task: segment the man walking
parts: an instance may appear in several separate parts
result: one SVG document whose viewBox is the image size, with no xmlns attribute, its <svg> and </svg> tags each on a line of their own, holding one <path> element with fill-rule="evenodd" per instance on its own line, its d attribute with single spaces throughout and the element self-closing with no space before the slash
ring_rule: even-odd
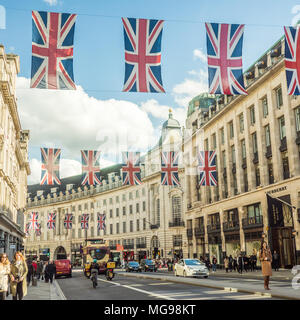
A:
<svg viewBox="0 0 300 320">
<path fill-rule="evenodd" d="M 52 262 L 46 266 L 45 272 L 47 273 L 50 280 L 50 283 L 54 282 L 53 281 L 53 276 L 55 276 L 56 271 L 56 267 L 54 261 L 50 261 Z"/>
<path fill-rule="evenodd" d="M 279 254 L 275 251 L 277 250 L 274 250 L 273 255 L 273 263 L 274 269 L 275 271 L 279 271 Z"/>
<path fill-rule="evenodd" d="M 244 265 L 243 256 L 242 258 L 241 252 L 238 257 L 237 264 L 238 262 L 238 272 L 242 274 Z"/>
</svg>

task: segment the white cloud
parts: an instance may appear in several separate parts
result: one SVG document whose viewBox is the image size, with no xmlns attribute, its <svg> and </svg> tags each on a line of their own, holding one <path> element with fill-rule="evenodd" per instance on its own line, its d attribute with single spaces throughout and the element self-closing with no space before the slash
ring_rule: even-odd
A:
<svg viewBox="0 0 300 320">
<path fill-rule="evenodd" d="M 196 59 L 200 59 L 201 61 L 205 63 L 206 61 L 207 63 L 207 57 L 205 53 L 202 53 L 204 52 L 200 49 L 194 49 L 193 54 L 194 58 Z"/>
<path fill-rule="evenodd" d="M 17 89 L 18 105 L 22 128 L 30 130 L 30 146 L 41 147 L 62 147 L 62 158 L 74 158 L 79 160 L 80 156 L 80 150 L 101 150 L 101 155 L 112 161 L 117 161 L 120 152 L 132 148 L 145 150 L 157 142 L 154 136 L 154 128 L 146 112 L 137 105 L 131 102 L 113 99 L 105 100 L 99 100 L 90 96 L 79 86 L 74 90 L 55 90 L 29 89 L 29 79 L 21 77 L 17 79 Z"/>
<path fill-rule="evenodd" d="M 57 5 L 58 1 L 56 0 L 43 0 L 43 1 L 51 6 L 53 6 Z"/>
<path fill-rule="evenodd" d="M 192 75 L 196 76 L 196 79 L 192 79 L 186 78 L 183 82 L 178 84 L 174 86 L 173 91 L 172 89 L 173 93 L 174 99 L 177 104 L 181 106 L 187 107 L 188 104 L 190 100 L 201 93 L 206 92 L 208 91 L 207 78 L 207 74 L 205 71 L 201 70 L 199 72 L 195 71 L 188 72 Z"/>
<path fill-rule="evenodd" d="M 152 99 L 141 103 L 141 109 L 156 118 L 164 120 L 168 119 L 169 112 L 170 108 L 172 111 L 173 117 L 181 123 L 181 125 L 184 125 L 185 121 L 186 115 L 185 109 L 181 107 L 179 108 L 172 108 L 168 106 L 158 104 L 160 103 L 154 99 Z"/>
</svg>

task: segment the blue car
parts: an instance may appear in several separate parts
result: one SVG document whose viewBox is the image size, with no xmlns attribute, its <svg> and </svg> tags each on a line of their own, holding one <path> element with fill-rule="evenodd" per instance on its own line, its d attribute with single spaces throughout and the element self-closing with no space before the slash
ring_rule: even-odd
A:
<svg viewBox="0 0 300 320">
<path fill-rule="evenodd" d="M 130 271 L 135 272 L 133 271 L 137 272 L 141 272 L 142 270 L 142 269 L 139 264 L 138 262 L 134 261 L 129 261 L 126 267 L 126 272 L 132 272 Z"/>
</svg>

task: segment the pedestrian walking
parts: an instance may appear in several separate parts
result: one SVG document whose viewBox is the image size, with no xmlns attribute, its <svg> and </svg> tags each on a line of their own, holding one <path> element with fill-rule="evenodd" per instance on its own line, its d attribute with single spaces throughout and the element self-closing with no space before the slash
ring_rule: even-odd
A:
<svg viewBox="0 0 300 320">
<path fill-rule="evenodd" d="M 277 271 L 279 270 L 279 264 L 280 266 L 279 259 L 279 254 L 275 251 L 277 250 L 274 250 L 273 255 L 273 262 L 274 270 Z"/>
<path fill-rule="evenodd" d="M 243 258 L 244 269 L 247 273 L 248 272 L 249 266 L 249 257 L 246 255 L 244 255 Z"/>
<path fill-rule="evenodd" d="M 37 264 L 36 260 L 34 260 L 32 261 L 33 271 L 33 277 L 35 277 L 37 273 Z"/>
<path fill-rule="evenodd" d="M 211 267 L 210 261 L 208 257 L 205 257 L 205 264 L 208 270 L 209 271 L 210 271 L 210 267 Z"/>
<path fill-rule="evenodd" d="M 13 300 L 18 300 L 16 299 L 22 300 L 25 295 L 26 297 L 27 291 L 27 284 L 26 277 L 28 270 L 27 265 L 23 256 L 21 252 L 17 251 L 14 256 L 14 259 L 11 265 L 10 281 L 10 287 L 13 298 Z"/>
<path fill-rule="evenodd" d="M 27 261 L 27 270 L 28 270 L 26 278 L 27 278 L 27 286 L 31 285 L 30 284 L 31 279 L 32 281 L 32 277 L 34 273 L 34 269 L 32 265 L 32 261 L 29 259 Z"/>
<path fill-rule="evenodd" d="M 37 264 L 37 279 L 40 280 L 42 272 L 43 266 L 43 261 L 38 261 Z"/>
<path fill-rule="evenodd" d="M 229 265 L 229 258 L 226 256 L 224 260 L 224 265 L 226 272 L 227 273 L 228 273 Z"/>
<path fill-rule="evenodd" d="M 272 269 L 271 265 L 272 261 L 272 255 L 270 250 L 266 242 L 264 240 L 261 245 L 260 253 L 259 254 L 259 258 L 261 262 L 262 274 L 264 277 L 264 287 L 266 290 L 270 290 L 269 285 L 269 280 L 271 275 L 272 277 Z"/>
<path fill-rule="evenodd" d="M 45 278 L 45 269 L 46 265 L 45 262 L 42 262 L 42 269 L 41 276 L 41 280 L 44 280 Z"/>
<path fill-rule="evenodd" d="M 253 270 L 257 271 L 257 256 L 255 250 L 253 250 L 253 253 L 250 258 L 251 260 L 251 271 L 255 271 Z"/>
<path fill-rule="evenodd" d="M 233 266 L 233 258 L 231 254 L 228 259 L 229 261 L 229 271 L 232 272 Z"/>
<path fill-rule="evenodd" d="M 234 271 L 238 271 L 237 257 L 236 256 L 233 260 L 233 269 Z"/>
<path fill-rule="evenodd" d="M 48 283 L 49 281 L 49 276 L 47 266 L 49 265 L 49 261 L 47 261 L 45 262 L 44 271 L 45 283 Z"/>
<path fill-rule="evenodd" d="M 45 270 L 46 274 L 47 272 L 48 278 L 50 281 L 50 283 L 53 283 L 53 276 L 55 276 L 56 271 L 56 267 L 54 261 L 50 261 L 52 262 L 46 266 Z"/>
<path fill-rule="evenodd" d="M 217 262 L 217 260 L 215 256 L 214 256 L 212 260 L 212 268 L 213 272 L 216 272 Z"/>
<path fill-rule="evenodd" d="M 238 272 L 242 274 L 243 272 L 244 267 L 244 263 L 243 256 L 240 254 L 242 253 L 240 253 L 237 260 L 238 267 L 236 268 L 238 268 Z"/>
<path fill-rule="evenodd" d="M 10 263 L 6 253 L 2 253 L 0 257 L 0 300 L 5 300 L 8 292 L 9 281 L 10 269 Z"/>
</svg>

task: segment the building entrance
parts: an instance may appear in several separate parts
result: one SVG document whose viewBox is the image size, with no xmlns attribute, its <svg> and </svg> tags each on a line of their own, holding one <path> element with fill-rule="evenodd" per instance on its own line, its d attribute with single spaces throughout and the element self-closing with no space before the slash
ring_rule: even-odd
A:
<svg viewBox="0 0 300 320">
<path fill-rule="evenodd" d="M 296 261 L 295 252 L 295 247 L 294 238 L 292 237 L 293 223 L 292 208 L 288 205 L 290 202 L 290 197 L 289 195 L 281 197 L 276 199 L 267 195 L 270 230 L 269 234 L 272 253 L 276 250 L 280 257 L 279 265 L 284 268 L 292 268 Z M 285 202 L 279 201 L 281 200 Z"/>
</svg>

